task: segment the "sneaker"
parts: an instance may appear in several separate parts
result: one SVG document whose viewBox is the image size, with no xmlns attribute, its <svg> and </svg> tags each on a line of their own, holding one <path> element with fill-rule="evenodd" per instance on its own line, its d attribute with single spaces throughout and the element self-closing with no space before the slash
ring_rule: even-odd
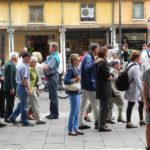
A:
<svg viewBox="0 0 150 150">
<path fill-rule="evenodd" d="M 35 123 L 37 124 L 46 124 L 46 121 L 40 120 Z"/>
<path fill-rule="evenodd" d="M 131 123 L 127 123 L 126 126 L 126 128 L 129 128 L 127 129 L 132 128 L 137 128 L 139 126 L 134 125 Z"/>
<path fill-rule="evenodd" d="M 78 129 L 82 130 L 91 128 L 91 127 L 87 125 L 83 125 L 78 127 L 80 128 Z"/>
</svg>

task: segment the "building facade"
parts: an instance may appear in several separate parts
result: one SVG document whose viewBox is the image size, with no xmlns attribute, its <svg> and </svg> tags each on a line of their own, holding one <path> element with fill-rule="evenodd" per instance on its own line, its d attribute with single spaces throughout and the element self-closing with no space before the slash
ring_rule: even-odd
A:
<svg viewBox="0 0 150 150">
<path fill-rule="evenodd" d="M 45 59 L 48 53 L 48 43 L 52 41 L 56 41 L 60 43 L 60 49 L 62 53 L 64 61 L 64 66 L 69 54 L 73 52 L 81 52 L 82 47 L 88 49 L 91 44 L 97 44 L 100 46 L 107 44 L 112 44 L 112 42 L 118 42 L 119 5 L 118 0 L 75 0 L 77 1 L 69 0 L 4 0 L 0 0 L 0 8 L 1 6 L 0 15 L 0 58 L 8 60 L 9 52 L 14 50 L 20 52 L 24 47 L 28 47 L 28 51 L 40 51 Z M 150 15 L 150 10 L 147 8 L 150 4 L 150 0 L 122 0 L 122 20 L 122 27 L 123 39 L 130 43 L 130 47 L 137 47 L 143 42 L 147 40 L 147 20 Z M 112 26 L 114 31 L 112 34 Z"/>
</svg>

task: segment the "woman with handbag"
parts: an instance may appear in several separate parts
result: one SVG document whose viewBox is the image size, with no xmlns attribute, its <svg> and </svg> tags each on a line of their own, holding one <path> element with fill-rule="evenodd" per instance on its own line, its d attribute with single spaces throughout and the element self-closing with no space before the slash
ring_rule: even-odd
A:
<svg viewBox="0 0 150 150">
<path fill-rule="evenodd" d="M 64 84 L 66 85 L 66 91 L 69 97 L 70 103 L 70 112 L 68 122 L 68 135 L 72 136 L 76 136 L 80 134 L 84 134 L 84 133 L 79 131 L 78 128 L 78 116 L 80 105 L 80 73 L 78 68 L 79 66 L 80 61 L 79 60 L 79 55 L 77 54 L 72 54 L 70 57 L 70 65 L 66 72 L 64 80 Z"/>
</svg>

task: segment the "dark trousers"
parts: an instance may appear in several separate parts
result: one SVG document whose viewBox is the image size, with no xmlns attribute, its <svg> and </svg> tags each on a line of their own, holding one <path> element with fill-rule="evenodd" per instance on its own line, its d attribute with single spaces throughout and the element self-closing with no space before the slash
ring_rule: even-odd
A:
<svg viewBox="0 0 150 150">
<path fill-rule="evenodd" d="M 99 115 L 99 119 L 97 120 L 99 120 L 98 124 L 99 128 L 105 128 L 106 126 L 106 120 L 108 112 L 110 100 L 109 98 L 107 99 L 102 99 L 100 100 Z"/>
<path fill-rule="evenodd" d="M 7 120 L 12 113 L 13 111 L 14 105 L 15 95 L 11 95 L 10 92 L 5 92 L 6 104 L 6 110 L 5 117 L 5 121 L 7 121 Z"/>
<path fill-rule="evenodd" d="M 55 116 L 53 117 L 58 117 L 59 115 L 58 100 L 57 93 L 57 89 L 59 78 L 58 74 L 54 74 L 56 75 L 52 75 L 48 77 L 48 88 L 49 92 L 50 106 L 50 115 Z"/>
<path fill-rule="evenodd" d="M 135 105 L 135 102 L 128 102 L 127 110 L 126 111 L 127 123 L 131 122 L 131 118 L 133 106 Z M 144 105 L 142 101 L 137 102 L 139 103 L 138 112 L 139 112 L 139 116 L 140 120 L 143 120 L 143 111 Z"/>
<path fill-rule="evenodd" d="M 0 117 L 4 117 L 5 115 L 5 96 L 4 92 L 0 90 Z"/>
</svg>

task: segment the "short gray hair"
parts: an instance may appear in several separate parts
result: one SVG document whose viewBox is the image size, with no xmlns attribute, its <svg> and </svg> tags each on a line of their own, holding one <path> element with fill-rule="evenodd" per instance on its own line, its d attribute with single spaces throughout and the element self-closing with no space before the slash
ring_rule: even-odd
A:
<svg viewBox="0 0 150 150">
<path fill-rule="evenodd" d="M 15 58 L 19 57 L 19 54 L 16 52 L 11 52 L 10 55 L 10 59 L 11 61 L 14 57 Z"/>
</svg>

